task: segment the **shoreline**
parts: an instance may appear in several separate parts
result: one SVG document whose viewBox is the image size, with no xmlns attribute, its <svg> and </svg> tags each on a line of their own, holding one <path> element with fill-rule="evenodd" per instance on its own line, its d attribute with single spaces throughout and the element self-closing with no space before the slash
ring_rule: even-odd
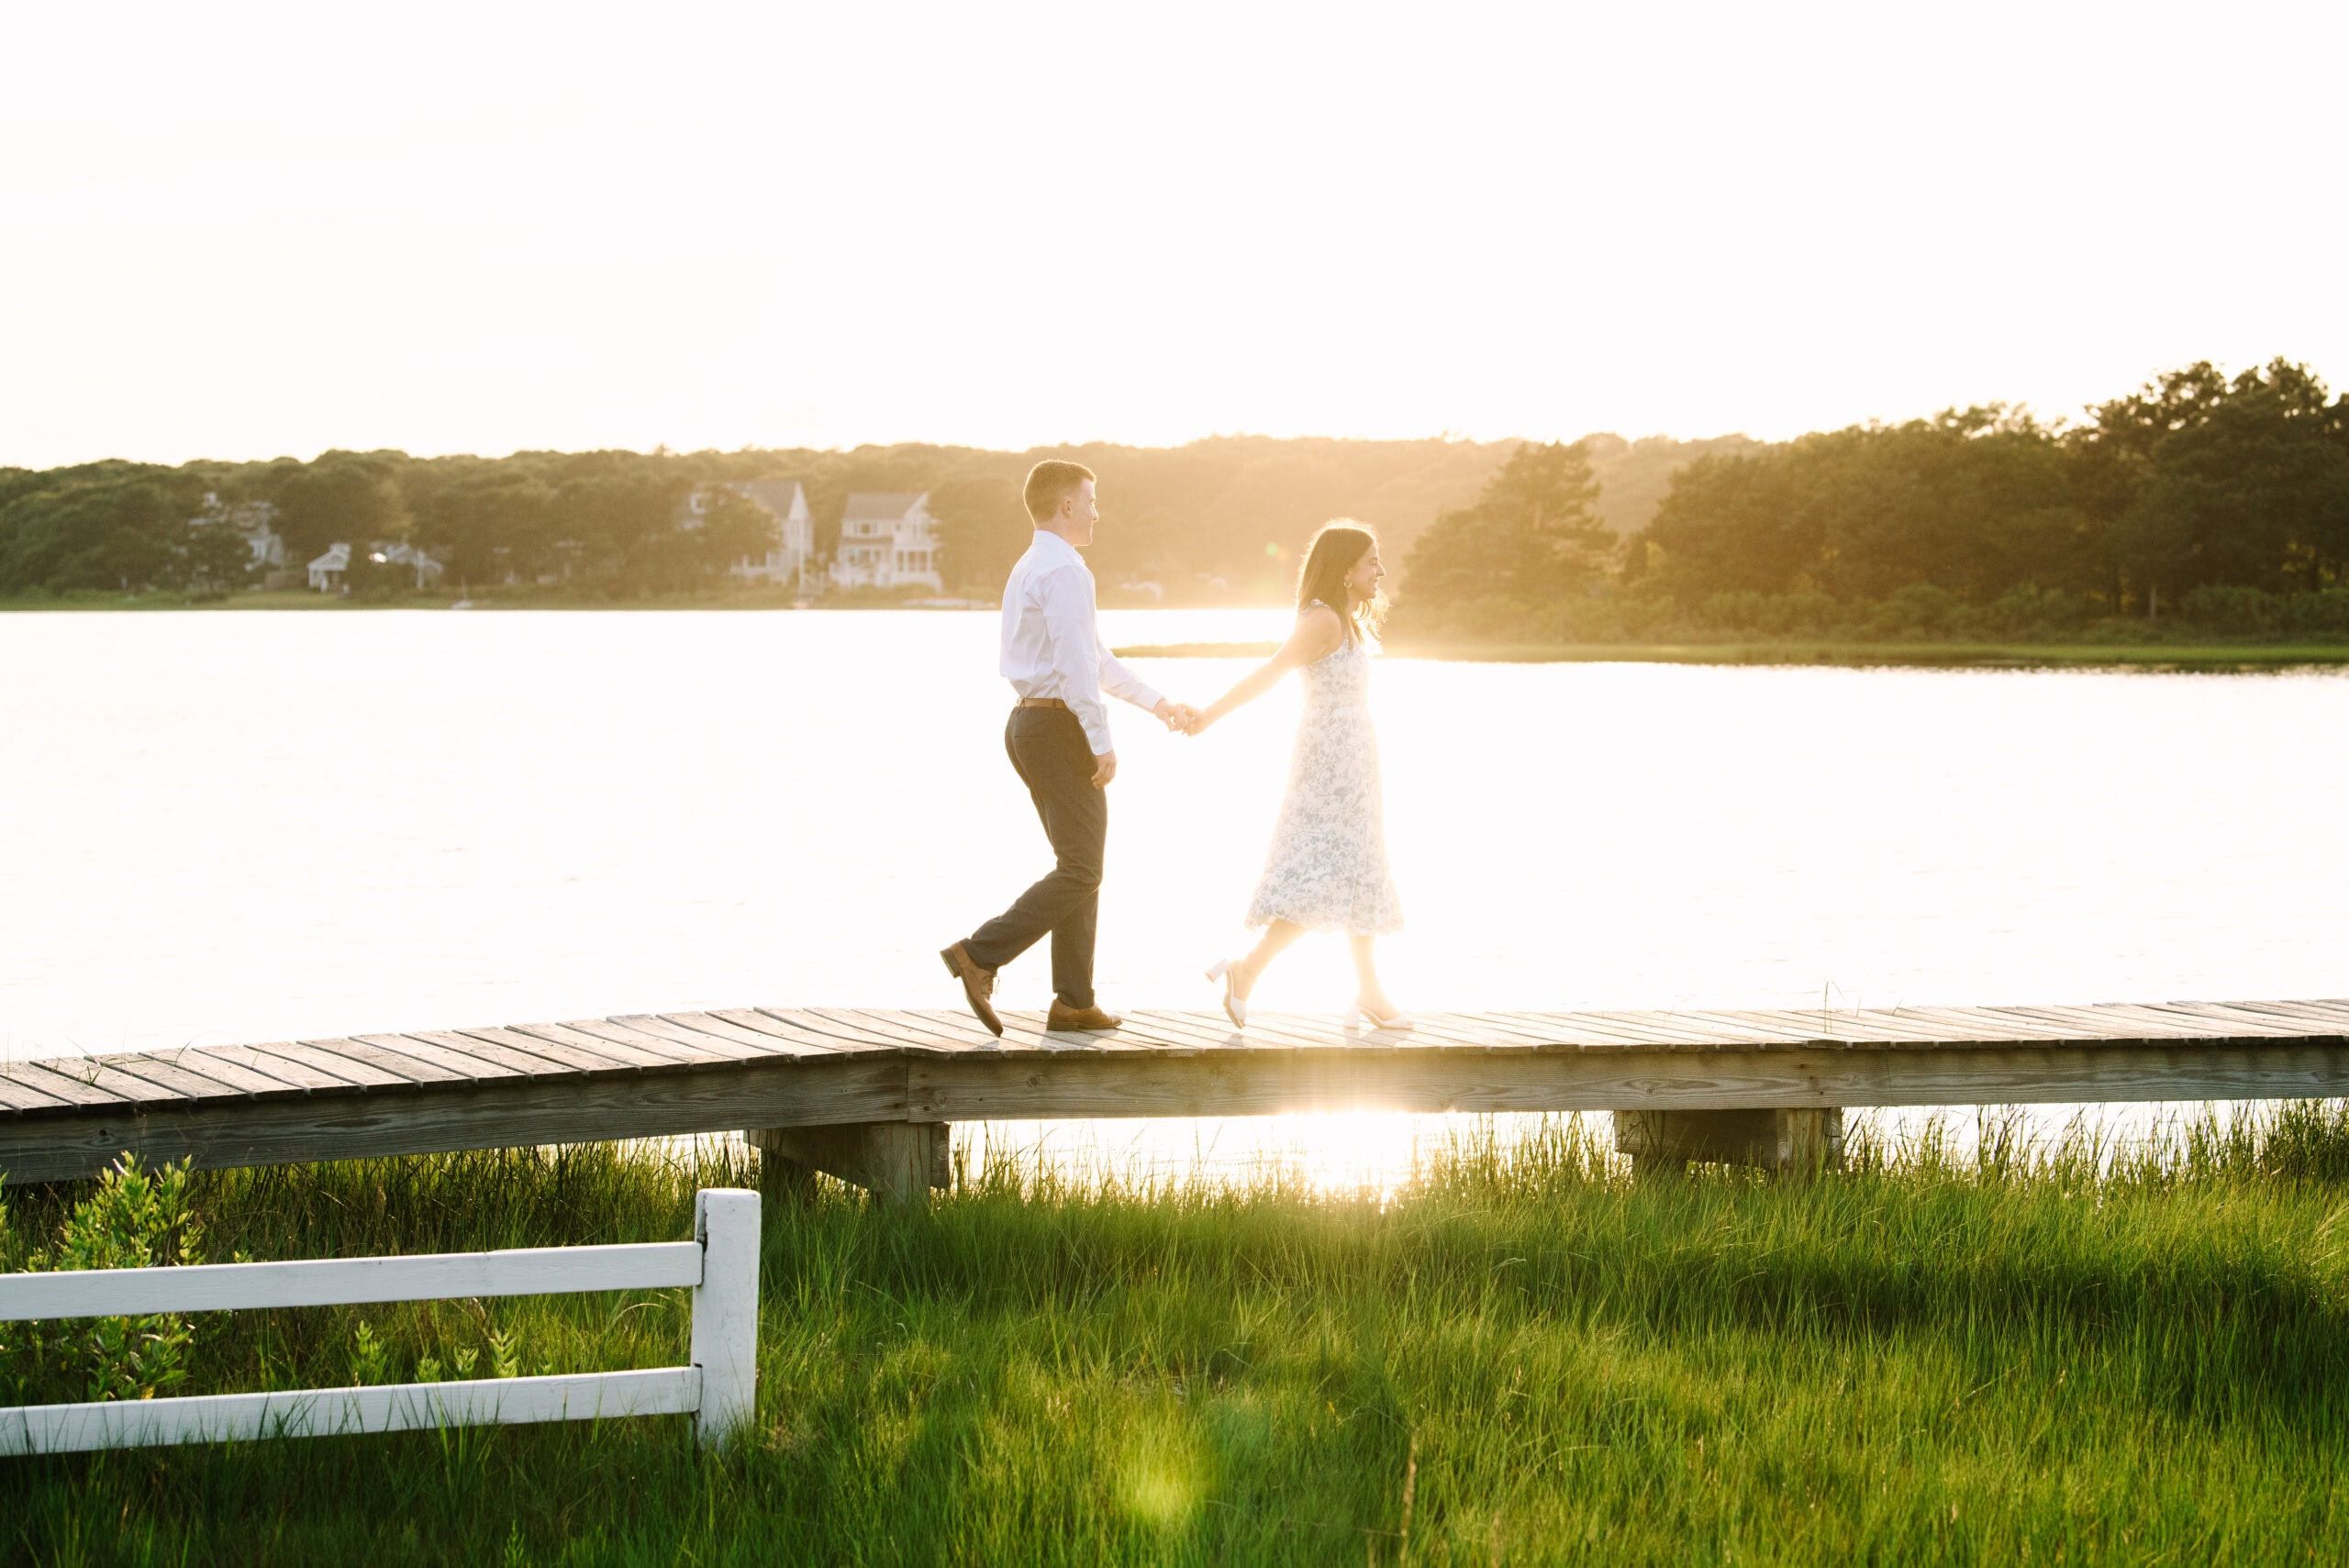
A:
<svg viewBox="0 0 2349 1568">
<path fill-rule="evenodd" d="M 1542 644 L 1388 642 L 1383 651 L 1386 658 L 1430 662 L 1531 663 L 1573 662 L 1636 662 L 1714 665 L 2019 669 L 2121 668 L 2176 673 L 2268 671 L 2349 664 L 2349 644 L 1846 643 L 1816 639 L 1770 642 Z M 1268 641 L 1122 645 L 1112 651 L 1119 658 L 1263 659 L 1278 645 Z"/>
<path fill-rule="evenodd" d="M 2349 665 L 2349 642 L 2204 640 L 2170 642 L 1840 640 L 1832 638 L 1564 643 L 1505 640 L 1425 640 L 1405 638 L 1385 643 L 1386 657 L 1411 661 L 1508 663 L 1653 663 L 1743 666 L 2019 670 L 2122 669 L 2158 673 L 2266 673 Z M 192 600 L 175 596 L 103 595 L 0 598 L 0 615 L 121 613 L 400 611 L 573 612 L 860 612 L 880 610 L 993 614 L 996 606 L 971 600 L 808 602 L 781 591 L 759 590 L 635 599 L 601 599 L 550 594 L 496 595 L 468 600 L 437 593 L 367 602 L 290 589 L 242 593 L 221 599 Z M 1123 644 L 1111 651 L 1121 658 L 1264 660 L 1279 647 L 1273 639 Z M 1104 609 L 1226 610 L 1262 607 L 1244 605 L 1108 605 Z"/>
</svg>

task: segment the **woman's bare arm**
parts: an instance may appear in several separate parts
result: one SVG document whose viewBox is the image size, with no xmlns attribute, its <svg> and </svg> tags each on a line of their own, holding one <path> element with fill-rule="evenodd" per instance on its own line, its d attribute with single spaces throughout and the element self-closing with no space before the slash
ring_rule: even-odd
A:
<svg viewBox="0 0 2349 1568">
<path fill-rule="evenodd" d="M 1338 612 L 1318 602 L 1300 613 L 1290 637 L 1268 661 L 1246 676 L 1201 713 L 1192 731 L 1196 733 L 1268 691 L 1289 671 L 1310 664 L 1336 651 L 1345 638 Z"/>
</svg>

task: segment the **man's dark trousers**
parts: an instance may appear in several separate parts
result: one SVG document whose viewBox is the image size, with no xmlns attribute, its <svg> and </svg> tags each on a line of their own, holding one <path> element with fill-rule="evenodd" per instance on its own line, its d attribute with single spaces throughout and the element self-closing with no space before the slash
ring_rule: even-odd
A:
<svg viewBox="0 0 2349 1568">
<path fill-rule="evenodd" d="M 1054 991 L 1063 1006 L 1081 1009 L 1094 1006 L 1093 968 L 1108 817 L 1107 792 L 1091 783 L 1097 762 L 1078 719 L 1064 708 L 1015 706 L 1006 730 L 1006 747 L 1015 770 L 1028 788 L 1056 858 L 1053 870 L 1025 891 L 1005 913 L 986 922 L 962 945 L 972 961 L 991 971 L 998 970 L 1050 932 Z"/>
</svg>

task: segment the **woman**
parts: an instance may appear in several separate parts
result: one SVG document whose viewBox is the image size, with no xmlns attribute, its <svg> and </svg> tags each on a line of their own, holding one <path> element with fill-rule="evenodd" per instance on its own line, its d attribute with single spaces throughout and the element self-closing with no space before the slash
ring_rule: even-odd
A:
<svg viewBox="0 0 2349 1568">
<path fill-rule="evenodd" d="M 1402 929 L 1400 903 L 1386 861 L 1379 764 L 1368 706 L 1369 641 L 1383 606 L 1377 589 L 1385 574 L 1374 534 L 1359 524 L 1339 519 L 1318 532 L 1300 573 L 1296 627 L 1279 652 L 1196 717 L 1189 728 L 1194 735 L 1270 689 L 1291 669 L 1302 670 L 1305 699 L 1286 792 L 1264 868 L 1251 903 L 1246 924 L 1264 933 L 1248 955 L 1214 964 L 1207 977 L 1225 983 L 1224 1007 L 1236 1027 L 1244 1027 L 1247 998 L 1270 962 L 1308 930 L 1343 930 L 1349 938 L 1359 983 L 1353 1011 L 1370 1028 L 1397 1030 L 1411 1027 L 1383 991 L 1375 966 L 1375 939 Z"/>
</svg>

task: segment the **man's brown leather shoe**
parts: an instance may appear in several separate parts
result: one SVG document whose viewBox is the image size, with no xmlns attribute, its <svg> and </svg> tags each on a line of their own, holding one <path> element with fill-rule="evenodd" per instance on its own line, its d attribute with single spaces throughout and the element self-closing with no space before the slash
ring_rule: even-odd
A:
<svg viewBox="0 0 2349 1568">
<path fill-rule="evenodd" d="M 1049 1008 L 1046 1025 L 1047 1031 L 1111 1031 L 1121 1027 L 1122 1018 L 1108 1013 L 1097 1006 L 1076 1008 L 1066 1006 L 1055 996 Z"/>
<path fill-rule="evenodd" d="M 956 942 L 941 951 L 941 955 L 950 973 L 961 981 L 968 1006 L 979 1020 L 998 1039 L 1004 1032 L 1003 1027 L 991 1004 L 991 997 L 996 980 L 996 973 L 979 966 L 967 953 L 962 942 Z"/>
</svg>

